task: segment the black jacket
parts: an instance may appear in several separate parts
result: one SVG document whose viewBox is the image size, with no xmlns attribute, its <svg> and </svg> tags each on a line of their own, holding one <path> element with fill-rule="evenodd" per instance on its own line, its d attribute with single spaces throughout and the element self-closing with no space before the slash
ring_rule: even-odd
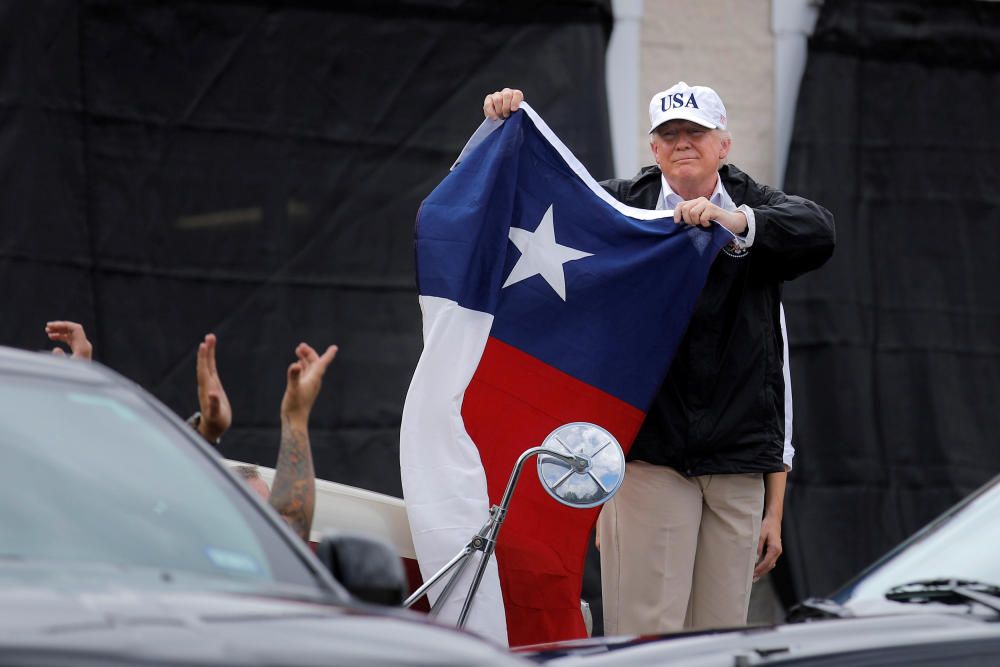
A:
<svg viewBox="0 0 1000 667">
<path fill-rule="evenodd" d="M 784 413 L 783 346 L 779 317 L 782 282 L 819 267 L 832 255 L 835 239 L 833 216 L 818 204 L 759 184 L 734 166 L 724 165 L 719 172 L 725 188 L 737 206 L 745 204 L 754 210 L 757 229 L 752 247 L 744 253 L 719 252 L 666 378 L 629 453 L 629 459 L 669 466 L 686 475 L 783 471 Z M 655 209 L 661 190 L 660 170 L 654 166 L 643 169 L 634 179 L 614 179 L 601 184 L 618 200 L 637 208 Z"/>
</svg>

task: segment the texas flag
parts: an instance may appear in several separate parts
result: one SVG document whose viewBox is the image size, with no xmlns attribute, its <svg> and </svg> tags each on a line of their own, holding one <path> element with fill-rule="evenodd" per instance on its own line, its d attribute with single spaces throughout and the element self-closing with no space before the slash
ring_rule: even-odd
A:
<svg viewBox="0 0 1000 667">
<path fill-rule="evenodd" d="M 457 165 L 421 205 L 416 224 L 417 280 L 423 317 L 424 348 L 408 391 L 402 419 L 400 454 L 404 497 L 418 560 L 425 581 L 457 553 L 486 521 L 490 505 L 499 502 L 517 457 L 564 423 L 592 422 L 611 432 L 627 451 L 667 370 L 716 253 L 733 237 L 716 224 L 709 230 L 673 224 L 671 212 L 629 208 L 608 195 L 528 105 L 507 120 L 483 123 Z M 467 628 L 500 643 L 520 645 L 586 636 L 579 601 L 587 540 L 600 508 L 584 510 L 562 506 L 545 492 L 530 464 L 521 478 L 499 536 L 496 553 L 473 605 Z M 471 564 L 440 614 L 445 621 L 456 620 L 476 562 Z"/>
</svg>

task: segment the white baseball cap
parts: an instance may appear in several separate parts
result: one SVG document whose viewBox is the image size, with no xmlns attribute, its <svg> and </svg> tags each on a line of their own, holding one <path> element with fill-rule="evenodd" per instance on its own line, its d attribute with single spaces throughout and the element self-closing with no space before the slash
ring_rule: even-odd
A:
<svg viewBox="0 0 1000 667">
<path fill-rule="evenodd" d="M 726 110 L 720 97 L 713 89 L 705 86 L 690 86 L 682 81 L 673 86 L 654 95 L 650 101 L 649 110 L 651 126 L 649 132 L 653 132 L 658 126 L 670 120 L 679 119 L 691 121 L 711 129 L 726 129 L 727 119 Z"/>
</svg>

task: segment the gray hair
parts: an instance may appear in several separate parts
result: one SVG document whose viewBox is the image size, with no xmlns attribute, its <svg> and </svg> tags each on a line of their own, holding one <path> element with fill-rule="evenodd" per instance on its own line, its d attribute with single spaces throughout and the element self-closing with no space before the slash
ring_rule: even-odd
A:
<svg viewBox="0 0 1000 667">
<path fill-rule="evenodd" d="M 713 131 L 718 133 L 724 141 L 728 141 L 730 144 L 730 149 L 731 151 L 732 138 L 732 134 L 730 130 L 726 129 L 717 129 Z M 727 156 L 721 160 L 721 164 L 728 164 L 729 158 L 727 153 Z"/>
</svg>

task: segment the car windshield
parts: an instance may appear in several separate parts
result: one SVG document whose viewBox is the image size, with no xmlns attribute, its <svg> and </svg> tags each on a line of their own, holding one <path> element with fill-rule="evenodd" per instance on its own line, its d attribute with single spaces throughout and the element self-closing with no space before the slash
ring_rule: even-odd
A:
<svg viewBox="0 0 1000 667">
<path fill-rule="evenodd" d="M 146 571 L 159 573 L 151 580 L 181 584 L 197 580 L 199 589 L 257 592 L 291 589 L 307 594 L 325 593 L 302 557 L 296 553 L 234 481 L 145 400 L 122 385 L 75 382 L 54 378 L 0 376 L 0 564 L 9 569 L 48 563 L 63 570 L 74 565 L 118 569 L 123 575 Z"/>
<path fill-rule="evenodd" d="M 997 479 L 983 492 L 978 494 L 958 509 L 932 524 L 895 550 L 834 595 L 833 599 L 843 604 L 862 607 L 869 603 L 880 604 L 885 602 L 884 594 L 891 588 L 912 582 L 954 579 L 1000 585 L 1000 483 Z"/>
</svg>

